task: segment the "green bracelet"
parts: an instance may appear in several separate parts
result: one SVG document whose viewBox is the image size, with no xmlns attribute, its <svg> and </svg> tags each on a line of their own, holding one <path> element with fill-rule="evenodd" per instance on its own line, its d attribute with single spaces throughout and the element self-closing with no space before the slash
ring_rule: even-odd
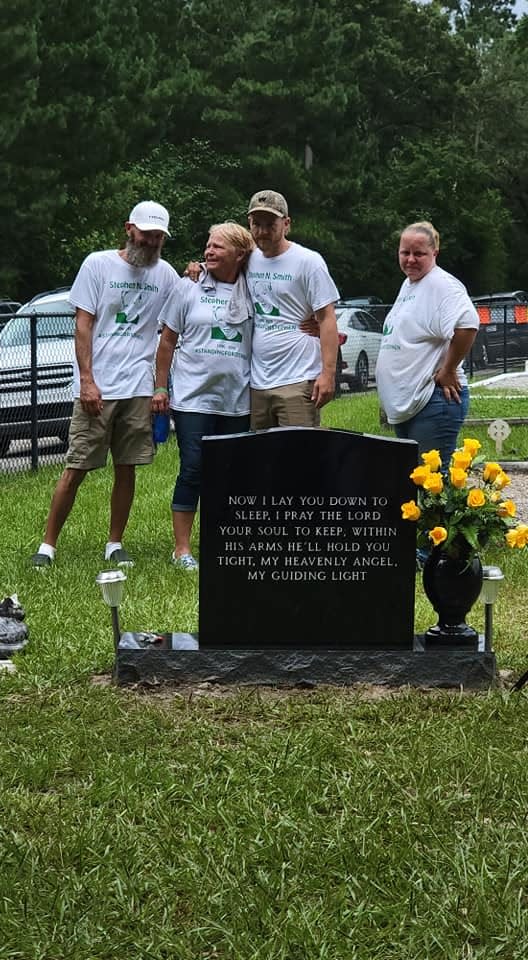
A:
<svg viewBox="0 0 528 960">
<path fill-rule="evenodd" d="M 154 395 L 157 394 L 161 393 L 169 395 L 168 394 L 168 389 L 160 386 L 154 389 Z"/>
</svg>

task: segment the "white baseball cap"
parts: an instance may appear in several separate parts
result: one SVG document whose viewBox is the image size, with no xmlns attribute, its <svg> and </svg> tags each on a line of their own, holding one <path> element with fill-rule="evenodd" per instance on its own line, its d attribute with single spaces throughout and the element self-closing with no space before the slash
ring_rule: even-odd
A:
<svg viewBox="0 0 528 960">
<path fill-rule="evenodd" d="M 133 209 L 129 216 L 128 221 L 142 231 L 151 231 L 158 230 L 164 232 L 167 236 L 171 236 L 168 228 L 169 224 L 169 214 L 166 208 L 160 204 L 150 200 L 139 202 Z"/>
</svg>

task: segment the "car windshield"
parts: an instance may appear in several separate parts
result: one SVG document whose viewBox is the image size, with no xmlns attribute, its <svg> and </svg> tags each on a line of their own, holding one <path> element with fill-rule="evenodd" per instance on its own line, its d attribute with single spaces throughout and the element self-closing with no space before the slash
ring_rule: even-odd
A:
<svg viewBox="0 0 528 960">
<path fill-rule="evenodd" d="M 37 316 L 37 339 L 41 341 L 45 340 L 72 339 L 74 335 L 75 318 L 72 314 L 54 315 Z M 20 315 L 13 318 L 9 321 L 0 333 L 0 347 L 17 347 L 30 344 L 30 317 Z"/>
</svg>

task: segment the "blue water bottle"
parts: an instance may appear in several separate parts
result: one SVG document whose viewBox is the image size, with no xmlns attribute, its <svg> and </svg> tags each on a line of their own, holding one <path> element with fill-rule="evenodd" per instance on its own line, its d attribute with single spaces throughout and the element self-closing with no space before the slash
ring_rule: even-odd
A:
<svg viewBox="0 0 528 960">
<path fill-rule="evenodd" d="M 153 417 L 153 440 L 156 445 L 164 442 L 168 439 L 170 428 L 170 415 L 167 413 L 155 413 Z"/>
</svg>

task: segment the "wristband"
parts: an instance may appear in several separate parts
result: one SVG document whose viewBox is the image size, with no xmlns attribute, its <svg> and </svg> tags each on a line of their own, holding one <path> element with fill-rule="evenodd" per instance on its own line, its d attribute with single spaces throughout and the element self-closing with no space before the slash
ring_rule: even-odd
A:
<svg viewBox="0 0 528 960">
<path fill-rule="evenodd" d="M 168 389 L 164 387 L 161 386 L 154 389 L 154 395 L 161 393 L 169 395 L 168 394 Z"/>
</svg>

